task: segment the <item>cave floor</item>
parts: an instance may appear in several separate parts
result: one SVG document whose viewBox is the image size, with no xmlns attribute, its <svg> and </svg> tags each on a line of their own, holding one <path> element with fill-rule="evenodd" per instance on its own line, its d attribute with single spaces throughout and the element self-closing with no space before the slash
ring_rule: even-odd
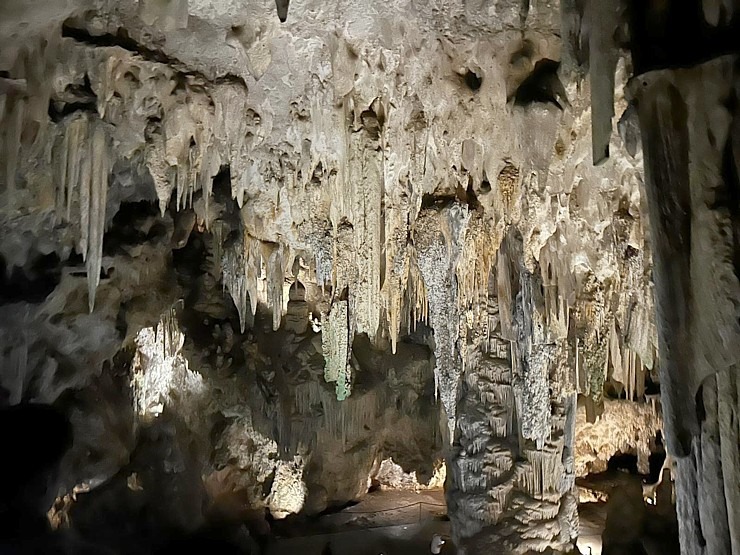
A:
<svg viewBox="0 0 740 555">
<path fill-rule="evenodd" d="M 442 554 L 457 553 L 450 539 L 451 532 L 445 501 L 444 493 L 441 489 L 421 492 L 392 490 L 377 490 L 370 493 L 357 504 L 310 519 L 289 519 L 275 523 L 274 532 L 276 536 L 266 553 L 270 555 L 284 555 L 298 553 L 305 555 L 347 554 L 356 555 L 403 555 L 429 554 L 432 535 L 439 534 L 449 542 L 443 546 Z M 583 555 L 600 555 L 607 513 L 607 504 L 602 496 L 599 501 L 579 503 L 580 534 L 576 544 Z M 611 470 L 579 481 L 580 487 L 591 490 L 592 495 L 626 489 L 627 484 L 632 484 L 639 496 L 641 477 L 623 472 Z M 645 530 L 643 545 L 666 539 L 662 531 L 648 525 Z M 650 520 L 659 520 L 654 508 L 650 506 L 644 516 L 650 515 Z M 673 553 L 665 541 L 667 548 L 654 553 Z M 630 510 L 626 504 L 624 510 Z"/>
<path fill-rule="evenodd" d="M 304 555 L 345 554 L 369 555 L 422 554 L 427 555 L 430 551 L 430 544 L 433 534 L 439 534 L 447 539 L 450 534 L 450 524 L 446 517 L 446 508 L 443 490 L 434 490 L 421 492 L 377 490 L 369 494 L 359 503 L 339 511 L 301 522 L 285 523 L 276 527 L 279 535 L 267 551 L 268 555 L 280 555 L 300 552 Z M 443 547 L 443 554 L 455 553 L 454 547 L 449 543 Z M 328 543 L 331 551 L 324 551 Z"/>
</svg>

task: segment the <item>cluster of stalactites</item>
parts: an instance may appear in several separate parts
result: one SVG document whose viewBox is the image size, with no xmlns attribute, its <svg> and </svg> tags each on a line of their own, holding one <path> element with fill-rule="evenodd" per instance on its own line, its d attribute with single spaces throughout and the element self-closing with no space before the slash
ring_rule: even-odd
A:
<svg viewBox="0 0 740 555">
<path fill-rule="evenodd" d="M 139 151 L 152 178 L 162 213 L 173 203 L 176 209 L 193 206 L 205 228 L 212 232 L 224 286 L 235 302 L 243 329 L 250 324 L 261 302 L 273 312 L 273 328 L 278 329 L 285 306 L 286 273 L 292 266 L 294 257 L 290 243 L 272 243 L 243 232 L 243 240 L 227 247 L 212 195 L 213 179 L 224 166 L 229 168 L 232 195 L 240 209 L 251 191 L 264 190 L 280 180 L 297 180 L 295 175 L 279 175 L 260 166 L 253 152 L 264 139 L 266 125 L 248 105 L 246 88 L 238 81 L 210 84 L 191 74 L 182 87 L 173 87 L 176 69 L 140 58 L 116 48 L 90 48 L 66 39 L 61 46 L 75 72 L 67 75 L 61 65 L 56 80 L 61 90 L 78 83 L 79 75 L 87 75 L 97 112 L 65 118 L 56 126 L 60 135 L 56 151 L 63 177 L 56 200 L 58 216 L 79 227 L 78 245 L 88 267 L 91 308 L 98 285 L 109 168 L 114 160 L 108 141 L 116 141 L 116 158 L 129 158 Z M 436 257 L 430 249 L 412 254 L 405 237 L 420 205 L 420 192 L 404 204 L 389 202 L 386 196 L 398 193 L 384 170 L 382 151 L 367 146 L 376 139 L 371 132 L 348 135 L 346 151 L 336 161 L 339 176 L 330 181 L 333 203 L 331 250 L 323 242 L 315 252 L 315 277 L 335 296 L 347 289 L 347 342 L 356 333 L 365 333 L 373 340 L 388 336 L 394 351 L 400 335 L 420 321 L 432 321 L 441 346 L 437 381 L 449 413 L 454 414 L 453 378 L 459 370 L 455 345 L 458 335 L 456 312 L 459 297 L 445 286 L 462 279 L 462 296 L 475 295 L 474 271 L 463 269 L 457 277 L 456 260 L 464 248 L 466 265 L 471 264 L 476 249 L 464 241 L 468 210 L 458 203 L 441 215 L 445 271 L 438 275 L 429 263 Z M 187 13 L 185 0 L 171 0 L 164 2 L 141 2 L 141 17 L 173 29 L 183 25 Z M 331 369 L 327 375 L 341 375 L 342 395 L 349 394 L 349 372 Z M 25 115 L 3 135 L 16 143 Z M 299 161 L 298 167 L 316 168 L 320 157 L 310 154 L 311 162 Z M 312 171 L 302 171 L 303 179 L 311 179 Z M 203 198 L 195 206 L 198 190 Z M 11 163 L 7 172 L 16 173 Z"/>
<path fill-rule="evenodd" d="M 0 119 L 3 129 L 0 133 L 0 159 L 5 169 L 3 190 L 5 210 L 13 216 L 18 204 L 31 200 L 16 198 L 21 193 L 17 186 L 18 174 L 29 168 L 22 167 L 24 162 L 34 167 L 41 159 L 52 169 L 56 192 L 55 203 L 57 218 L 72 225 L 76 232 L 77 250 L 85 260 L 88 279 L 89 310 L 93 310 L 96 291 L 99 284 L 106 216 L 107 193 L 112 155 L 109 135 L 106 126 L 97 118 L 86 113 L 77 114 L 60 125 L 50 125 L 48 114 L 52 83 L 48 73 L 57 61 L 59 45 L 57 31 L 38 40 L 36 45 L 20 47 L 11 79 L 2 78 L 0 85 Z"/>
<path fill-rule="evenodd" d="M 271 307 L 273 320 L 273 330 L 279 329 L 283 315 L 287 308 L 288 296 L 286 290 L 289 286 L 286 277 L 287 268 L 292 267 L 294 256 L 281 244 L 261 241 L 245 233 L 243 241 L 224 249 L 221 264 L 222 279 L 224 288 L 231 295 L 239 315 L 242 333 L 246 328 L 247 324 L 252 322 L 259 303 Z"/>
<path fill-rule="evenodd" d="M 58 142 L 56 159 L 59 164 L 58 173 L 60 180 L 57 188 L 56 207 L 57 216 L 75 227 L 78 233 L 77 249 L 86 264 L 88 287 L 89 308 L 92 313 L 94 306 L 96 289 L 100 281 L 100 276 L 106 218 L 106 206 L 109 181 L 111 153 L 110 139 L 103 123 L 86 115 L 80 115 L 61 127 L 61 136 Z"/>
<path fill-rule="evenodd" d="M 141 149 L 144 153 L 145 163 L 154 183 L 161 211 L 165 212 L 174 194 L 176 209 L 192 205 L 195 192 L 202 191 L 205 206 L 201 208 L 204 225 L 209 228 L 214 218 L 210 204 L 213 179 L 223 167 L 230 167 L 232 197 L 242 206 L 248 190 L 261 176 L 250 155 L 251 148 L 259 141 L 260 117 L 248 108 L 246 86 L 236 81 L 212 86 L 201 78 L 189 75 L 183 88 L 172 86 L 177 78 L 176 69 L 163 64 L 142 60 L 116 48 L 88 50 L 84 45 L 64 42 L 65 55 L 87 75 L 96 98 L 98 117 L 117 128 L 119 141 L 117 152 L 121 157 L 128 158 Z M 187 0 L 168 0 L 164 9 L 154 10 L 156 2 L 148 1 L 142 4 L 154 17 L 175 20 Z M 74 84 L 74 79 L 62 74 L 58 80 L 62 83 Z"/>
<path fill-rule="evenodd" d="M 582 283 L 578 284 L 576 274 L 558 250 L 556 241 L 549 241 L 538 254 L 544 304 L 543 319 L 549 340 L 554 341 L 564 340 L 569 337 L 569 329 L 576 328 L 575 338 L 570 338 L 574 356 L 576 386 L 579 393 L 589 396 L 598 403 L 602 401 L 604 382 L 609 379 L 623 386 L 628 399 L 637 400 L 644 396 L 646 379 L 657 364 L 657 331 L 654 321 L 654 304 L 653 289 L 646 266 L 644 250 L 628 244 L 617 243 L 616 247 L 623 259 L 618 262 L 619 272 L 605 283 L 598 282 L 592 274 Z M 633 232 L 636 236 L 645 237 L 641 222 L 636 222 Z"/>
<path fill-rule="evenodd" d="M 10 73 L 10 77 L 0 77 L 0 165 L 4 170 L 0 175 L 4 188 L 0 188 L 0 194 L 5 193 L 4 208 L 11 215 L 17 208 L 20 200 L 15 197 L 20 192 L 16 182 L 18 172 L 22 163 L 21 150 L 32 149 L 37 156 L 43 156 L 49 125 L 48 110 L 52 84 L 48 76 L 49 67 L 57 61 L 59 34 L 54 31 L 34 42 L 18 45 L 13 53 L 3 52 L 4 55 L 15 55 L 15 61 Z"/>
<path fill-rule="evenodd" d="M 412 331 L 418 322 L 428 323 L 435 331 L 435 381 L 437 391 L 453 426 L 461 362 L 457 344 L 460 331 L 459 315 L 462 308 L 474 307 L 479 311 L 477 295 L 487 284 L 488 269 L 492 263 L 494 250 L 486 248 L 485 227 L 477 217 L 468 234 L 471 213 L 465 205 L 454 203 L 441 209 L 428 209 L 419 213 L 413 226 L 414 241 L 401 256 L 386 265 L 385 286 L 376 293 L 385 309 L 383 321 L 388 328 L 379 332 L 389 337 L 394 352 L 400 333 Z M 336 294 L 347 291 L 347 300 L 334 300 L 328 314 L 324 315 L 322 329 L 327 381 L 336 381 L 338 397 L 342 398 L 349 394 L 351 380 L 348 362 L 352 336 L 360 331 L 359 323 L 370 321 L 364 311 L 364 298 L 357 299 L 357 283 L 372 283 L 365 274 L 360 274 L 352 248 L 356 237 L 356 230 L 343 224 L 335 233 L 333 288 Z"/>
<path fill-rule="evenodd" d="M 91 308 L 99 279 L 109 159 L 107 129 L 116 134 L 117 154 L 126 158 L 143 147 L 145 161 L 154 182 L 162 212 L 169 206 L 174 193 L 176 209 L 193 205 L 196 191 L 201 191 L 203 206 L 198 208 L 199 218 L 216 237 L 222 230 L 212 205 L 213 178 L 227 165 L 231 180 L 231 194 L 241 208 L 252 192 L 268 189 L 278 182 L 301 186 L 295 170 L 283 169 L 285 176 L 261 166 L 254 151 L 266 138 L 270 125 L 249 107 L 246 88 L 237 81 L 206 83 L 201 77 L 187 76 L 185 87 L 173 87 L 176 69 L 132 56 L 117 49 L 92 48 L 65 42 L 65 54 L 88 74 L 99 114 L 72 117 L 59 124 L 63 181 L 57 203 L 59 216 L 79 223 L 79 247 L 88 267 Z M 332 166 L 336 177 L 329 182 L 332 200 L 332 227 L 329 240 L 313 246 L 315 277 L 336 296 L 347 289 L 348 342 L 355 333 L 367 333 L 370 338 L 388 337 L 394 352 L 400 335 L 422 320 L 434 327 L 437 361 L 437 385 L 449 415 L 454 414 L 456 376 L 466 359 L 456 346 L 462 327 L 474 328 L 482 313 L 479 300 L 501 239 L 486 230 L 480 218 L 470 216 L 466 207 L 456 203 L 430 217 L 418 216 L 421 193 L 412 186 L 408 201 L 398 197 L 400 175 L 388 175 L 381 148 L 368 148 L 383 141 L 365 133 L 349 133 L 345 149 L 332 162 L 313 152 L 291 165 L 316 169 L 321 158 L 324 179 Z M 225 287 L 235 302 L 243 329 L 249 325 L 260 302 L 272 309 L 274 329 L 278 329 L 287 299 L 285 291 L 294 257 L 290 245 L 257 239 L 244 232 L 244 239 L 235 246 L 224 247 L 222 236 L 214 241 Z M 604 374 L 610 363 L 631 394 L 640 394 L 644 369 L 652 366 L 654 351 L 649 313 L 637 299 L 616 324 L 609 321 L 597 340 L 609 342 L 609 356 L 603 357 Z M 571 268 L 561 268 L 544 249 L 540 262 L 545 293 L 544 324 L 551 338 L 565 337 L 576 300 Z M 140 3 L 147 17 L 180 25 L 186 0 Z M 4 108 L 9 125 L 3 133 L 6 147 L 21 136 L 23 102 L 11 110 Z M 510 323 L 515 301 L 500 283 L 503 336 L 516 342 Z M 410 224 L 418 240 L 426 233 L 424 219 L 438 219 L 439 235 L 413 245 L 406 242 Z M 407 176 L 420 190 L 421 169 Z M 315 172 L 302 170 L 302 181 L 309 180 Z M 7 164 L 7 173 L 15 175 L 14 163 Z M 346 368 L 340 381 L 350 382 Z"/>
</svg>

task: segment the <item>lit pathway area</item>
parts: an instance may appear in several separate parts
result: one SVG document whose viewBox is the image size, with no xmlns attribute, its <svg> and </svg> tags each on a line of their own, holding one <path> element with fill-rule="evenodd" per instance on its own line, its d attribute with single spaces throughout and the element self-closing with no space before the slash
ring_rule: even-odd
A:
<svg viewBox="0 0 740 555">
<path fill-rule="evenodd" d="M 312 520 L 277 523 L 274 530 L 278 536 L 267 551 L 267 555 L 325 555 L 329 553 L 333 555 L 430 555 L 430 544 L 434 534 L 438 534 L 447 540 L 440 553 L 446 555 L 456 553 L 450 539 L 450 524 L 446 517 L 446 508 L 443 490 L 417 491 L 375 491 L 368 494 L 360 503 L 331 514 L 326 514 Z"/>
<path fill-rule="evenodd" d="M 443 490 L 419 491 L 379 490 L 369 493 L 360 503 L 312 519 L 292 518 L 274 523 L 273 531 L 276 537 L 265 552 L 269 555 L 429 555 L 432 538 L 436 533 L 446 540 L 441 551 L 441 555 L 451 555 L 457 552 L 450 538 L 451 534 Z M 611 470 L 579 481 L 580 488 L 588 490 L 593 502 L 579 504 L 580 534 L 577 542 L 578 552 L 584 555 L 602 555 L 602 542 L 609 505 L 604 501 L 609 493 L 614 499 L 611 509 L 618 521 L 609 534 L 619 536 L 610 540 L 617 544 L 626 536 L 639 541 L 647 554 L 654 555 L 667 555 L 679 552 L 669 539 L 676 535 L 672 528 L 670 515 L 660 514 L 657 507 L 643 505 L 640 477 L 616 470 Z"/>
<path fill-rule="evenodd" d="M 576 544 L 580 552 L 584 555 L 602 555 L 602 535 L 605 527 L 606 515 L 606 503 L 584 503 L 579 505 L 579 521 L 580 527 L 579 536 Z"/>
</svg>

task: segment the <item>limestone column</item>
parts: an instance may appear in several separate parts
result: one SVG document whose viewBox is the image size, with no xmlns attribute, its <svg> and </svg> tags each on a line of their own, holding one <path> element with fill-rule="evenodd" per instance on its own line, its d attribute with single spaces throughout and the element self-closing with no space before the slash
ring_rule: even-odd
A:
<svg viewBox="0 0 740 555">
<path fill-rule="evenodd" d="M 710 40 L 705 32 L 707 14 L 665 4 L 660 14 L 656 3 L 649 2 L 633 23 L 633 57 L 639 74 L 631 80 L 631 93 L 638 110 L 645 164 L 645 186 L 648 200 L 653 250 L 662 398 L 668 452 L 677 459 L 677 508 L 682 553 L 693 555 L 740 553 L 740 436 L 738 364 L 740 360 L 740 112 L 740 74 L 737 55 L 722 54 L 722 28 Z M 696 24 L 698 33 L 676 36 Z M 680 40 L 694 43 L 694 50 L 676 44 Z M 674 24 L 673 34 L 665 29 Z M 698 23 L 689 22 L 696 15 Z"/>
</svg>

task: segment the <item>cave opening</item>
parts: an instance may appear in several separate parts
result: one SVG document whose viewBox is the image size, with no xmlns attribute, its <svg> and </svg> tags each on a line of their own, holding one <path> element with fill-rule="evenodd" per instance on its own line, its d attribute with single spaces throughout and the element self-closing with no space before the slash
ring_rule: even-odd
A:
<svg viewBox="0 0 740 555">
<path fill-rule="evenodd" d="M 481 76 L 475 71 L 471 69 L 469 69 L 464 73 L 463 78 L 466 86 L 473 92 L 477 92 L 481 88 L 483 80 Z"/>
</svg>

